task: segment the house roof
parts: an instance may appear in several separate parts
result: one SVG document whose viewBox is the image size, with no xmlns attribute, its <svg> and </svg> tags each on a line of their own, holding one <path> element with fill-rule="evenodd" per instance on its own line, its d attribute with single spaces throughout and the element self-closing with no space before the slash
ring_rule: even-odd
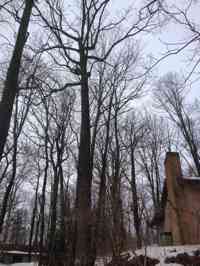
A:
<svg viewBox="0 0 200 266">
<path fill-rule="evenodd" d="M 160 206 L 156 209 L 153 217 L 150 223 L 150 227 L 160 226 L 164 221 L 165 215 L 165 209 L 167 201 L 168 194 L 166 178 L 164 181 L 162 193 Z M 196 188 L 200 189 L 200 177 L 187 177 L 183 176 L 181 177 L 177 177 L 178 184 L 182 186 L 186 185 L 193 186 L 196 190 Z"/>
</svg>

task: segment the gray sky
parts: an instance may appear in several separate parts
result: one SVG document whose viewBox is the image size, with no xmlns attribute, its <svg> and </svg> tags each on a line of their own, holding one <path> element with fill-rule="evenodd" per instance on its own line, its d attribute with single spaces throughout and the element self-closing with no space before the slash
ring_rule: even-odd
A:
<svg viewBox="0 0 200 266">
<path fill-rule="evenodd" d="M 158 30 L 152 35 L 149 34 L 144 36 L 141 41 L 141 43 L 146 59 L 148 55 L 152 55 L 154 59 L 155 58 L 161 58 L 166 50 L 166 45 L 162 42 L 170 42 L 170 43 L 181 40 L 188 37 L 190 33 L 185 31 L 185 27 L 175 24 L 170 24 L 162 28 L 162 30 Z M 177 71 L 178 73 L 186 75 L 191 69 L 192 65 L 188 63 L 189 61 L 188 59 L 191 54 L 189 54 L 189 48 L 183 52 L 175 56 L 171 56 L 167 58 L 161 62 L 156 66 L 155 71 L 156 75 L 161 76 L 170 71 Z M 141 4 L 141 2 L 145 2 L 147 0 L 136 0 L 132 1 L 128 0 L 114 0 L 112 6 L 112 8 L 117 10 L 119 12 L 128 7 L 133 7 L 133 2 L 135 8 Z M 200 24 L 200 16 L 199 18 L 200 10 L 200 1 L 196 1 L 195 6 L 189 14 L 192 19 L 194 23 Z M 200 81 L 197 81 L 191 84 L 191 91 L 190 96 L 192 100 L 195 97 L 200 97 Z M 181 9 L 188 0 L 176 0 L 176 4 L 178 3 Z M 6 27 L 0 29 L 0 33 L 5 33 L 10 29 Z M 1 40 L 0 59 L 4 48 L 3 50 L 2 43 L 2 38 Z M 198 75 L 193 75 L 192 81 L 196 80 L 199 75 L 197 72 Z M 13 32 L 9 35 L 13 37 Z M 74 6 L 74 0 L 71 5 Z M 200 56 L 200 50 L 199 52 L 199 58 Z"/>
<path fill-rule="evenodd" d="M 186 30 L 185 26 L 182 26 L 177 24 L 171 23 L 161 29 L 156 31 L 153 35 L 148 35 L 143 38 L 142 43 L 143 48 L 146 55 L 151 55 L 155 58 L 159 58 L 163 56 L 166 51 L 166 47 L 165 42 L 170 43 L 179 42 L 186 39 L 191 36 L 190 32 Z M 173 55 L 168 57 L 156 66 L 155 71 L 159 76 L 161 76 L 170 71 L 175 71 L 182 75 L 186 76 L 190 72 L 193 65 L 189 63 L 192 55 L 190 49 L 193 47 L 189 47 L 189 49 L 187 49 L 177 55 Z M 200 69 L 196 69 L 197 74 L 192 76 L 191 80 L 193 84 L 190 84 L 191 90 L 189 96 L 192 100 L 196 97 L 200 97 L 200 81 L 196 80 L 199 76 Z M 197 24 L 200 31 L 200 1 L 194 1 L 194 6 L 190 10 L 188 14 L 193 23 Z M 137 1 L 136 5 L 140 5 L 144 1 L 140 0 L 133 1 L 127 0 L 115 0 L 115 8 L 118 10 L 131 6 Z M 172 6 L 174 3 L 180 8 L 185 8 L 187 3 L 189 3 L 189 0 L 181 0 L 171 1 Z M 200 50 L 199 55 L 200 57 Z"/>
</svg>

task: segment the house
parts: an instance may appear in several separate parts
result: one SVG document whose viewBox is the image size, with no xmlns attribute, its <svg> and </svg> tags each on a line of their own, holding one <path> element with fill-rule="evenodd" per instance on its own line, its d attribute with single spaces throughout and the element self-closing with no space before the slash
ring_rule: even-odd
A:
<svg viewBox="0 0 200 266">
<path fill-rule="evenodd" d="M 182 175 L 181 165 L 180 160 L 179 154 L 175 152 L 168 152 L 166 156 L 165 163 L 165 170 L 166 178 L 164 182 L 162 195 L 161 202 L 161 206 L 159 210 L 157 210 L 151 223 L 151 226 L 159 229 L 162 237 L 164 236 L 170 238 L 174 245 L 195 244 L 200 244 L 200 177 L 186 177 Z"/>
</svg>

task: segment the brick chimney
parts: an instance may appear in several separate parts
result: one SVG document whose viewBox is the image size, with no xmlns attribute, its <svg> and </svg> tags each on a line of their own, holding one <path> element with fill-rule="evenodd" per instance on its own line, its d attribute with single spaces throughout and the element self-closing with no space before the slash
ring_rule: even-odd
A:
<svg viewBox="0 0 200 266">
<path fill-rule="evenodd" d="M 165 171 L 167 184 L 168 198 L 169 204 L 171 208 L 171 222 L 172 232 L 174 244 L 184 244 L 183 234 L 181 228 L 182 228 L 181 224 L 180 213 L 180 207 L 178 203 L 178 195 L 183 192 L 181 192 L 181 188 L 178 183 L 178 179 L 182 177 L 182 173 L 180 160 L 179 153 L 175 152 L 167 152 L 165 162 Z"/>
<path fill-rule="evenodd" d="M 167 180 L 170 181 L 171 185 L 175 186 L 176 188 L 177 184 L 177 179 L 181 178 L 182 176 L 182 171 L 181 166 L 179 153 L 175 152 L 167 152 L 165 160 L 165 171 Z"/>
</svg>

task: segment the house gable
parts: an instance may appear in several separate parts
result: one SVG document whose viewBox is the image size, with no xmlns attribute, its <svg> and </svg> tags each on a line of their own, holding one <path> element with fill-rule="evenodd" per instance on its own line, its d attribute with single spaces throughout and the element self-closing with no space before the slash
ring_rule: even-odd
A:
<svg viewBox="0 0 200 266">
<path fill-rule="evenodd" d="M 162 232 L 171 232 L 174 245 L 189 244 L 195 244 L 200 243 L 200 177 L 183 177 L 181 167 L 179 155 L 178 153 L 167 153 L 165 162 L 165 166 L 166 178 L 164 182 L 161 204 L 160 209 L 156 212 L 150 226 L 156 226 L 160 228 Z"/>
</svg>

